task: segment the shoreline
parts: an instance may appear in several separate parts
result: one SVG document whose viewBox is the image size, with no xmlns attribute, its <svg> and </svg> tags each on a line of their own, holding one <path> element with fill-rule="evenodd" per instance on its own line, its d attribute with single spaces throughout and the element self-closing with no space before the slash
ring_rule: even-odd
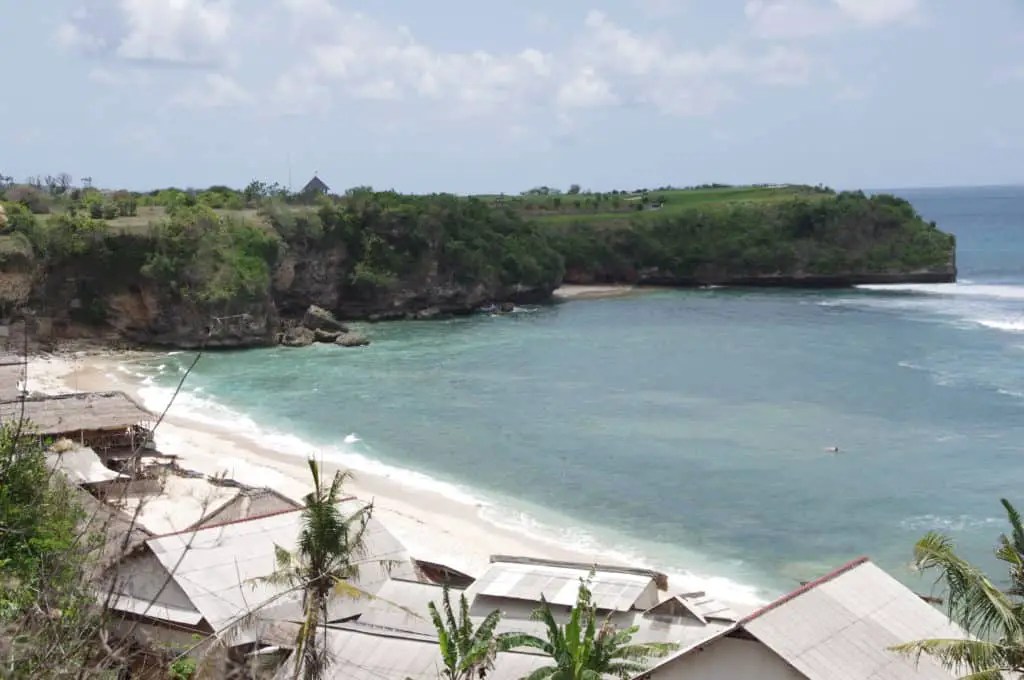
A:
<svg viewBox="0 0 1024 680">
<path fill-rule="evenodd" d="M 583 550 L 565 546 L 556 536 L 541 537 L 503 526 L 480 516 L 488 505 L 470 500 L 456 487 L 425 489 L 383 473 L 354 469 L 354 479 L 345 485 L 346 493 L 374 503 L 374 514 L 406 547 L 412 557 L 444 564 L 478 578 L 487 568 L 491 554 L 509 554 L 586 563 L 598 562 L 628 566 L 654 566 L 631 564 L 608 549 Z M 307 453 L 315 451 L 327 475 L 346 468 L 289 434 L 288 439 L 295 440 L 294 453 L 285 453 L 268 442 L 184 414 L 176 403 L 155 432 L 158 450 L 178 456 L 178 466 L 208 475 L 224 475 L 246 485 L 271 488 L 299 502 L 308 489 Z M 155 403 L 149 403 L 142 391 L 149 387 L 121 366 L 136 359 L 163 355 L 167 352 L 80 353 L 68 358 L 49 356 L 29 359 L 29 390 L 51 394 L 70 391 L 123 391 L 152 411 L 159 413 Z M 764 603 L 769 597 L 759 588 L 709 575 L 689 575 L 682 564 L 675 568 L 653 567 L 671 574 L 670 591 L 704 590 L 741 612 Z"/>
<path fill-rule="evenodd" d="M 630 284 L 564 284 L 552 291 L 552 296 L 555 301 L 586 300 L 617 298 L 635 295 L 642 292 L 637 286 Z"/>
</svg>

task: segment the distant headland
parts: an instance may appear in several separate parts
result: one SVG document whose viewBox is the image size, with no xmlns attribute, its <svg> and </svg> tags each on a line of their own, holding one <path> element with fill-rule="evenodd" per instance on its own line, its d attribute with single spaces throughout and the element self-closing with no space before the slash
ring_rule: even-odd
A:
<svg viewBox="0 0 1024 680">
<path fill-rule="evenodd" d="M 192 347 L 240 347 L 303 343 L 316 337 L 350 345 L 362 344 L 340 321 L 421 318 L 467 313 L 489 303 L 543 303 L 561 284 L 617 284 L 692 287 L 708 285 L 811 287 L 839 287 L 870 283 L 955 282 L 955 238 L 922 219 L 907 201 L 893 196 L 834 191 L 822 186 L 785 185 L 666 187 L 592 192 L 575 185 L 564 191 L 542 186 L 515 195 L 407 195 L 360 186 L 337 194 L 317 176 L 298 192 L 256 180 L 244 188 L 166 189 L 143 192 L 100 189 L 64 174 L 16 183 L 0 174 L 0 324 L 9 336 L 19 322 L 32 341 L 90 341 L 108 345 Z"/>
</svg>

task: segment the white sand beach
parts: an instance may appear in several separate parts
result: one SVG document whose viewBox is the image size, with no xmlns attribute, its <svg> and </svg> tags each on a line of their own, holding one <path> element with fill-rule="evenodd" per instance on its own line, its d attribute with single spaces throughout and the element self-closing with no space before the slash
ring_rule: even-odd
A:
<svg viewBox="0 0 1024 680">
<path fill-rule="evenodd" d="M 359 471 L 346 488 L 351 495 L 375 502 L 375 516 L 406 545 L 412 557 L 442 563 L 474 576 L 484 573 L 491 554 L 510 554 L 593 563 L 613 563 L 621 561 L 604 554 L 585 553 L 489 523 L 477 515 L 480 508 L 438 492 L 416 488 L 391 477 Z M 173 404 L 163 422 L 157 427 L 155 439 L 159 451 L 177 456 L 180 467 L 209 475 L 222 475 L 247 485 L 270 488 L 298 501 L 309 489 L 309 473 L 306 458 L 265 447 L 232 430 L 230 421 L 219 427 L 187 418 Z M 67 357 L 37 357 L 28 364 L 28 390 L 53 394 L 72 391 L 97 391 L 122 390 L 142 402 L 139 393 L 140 385 L 117 370 L 118 364 L 131 356 L 78 354 Z M 197 519 L 198 498 L 184 479 L 165 490 L 173 497 L 159 500 L 159 523 L 167 532 L 183 529 Z M 670 590 L 705 589 L 714 594 L 705 577 L 698 583 L 687 583 L 690 579 L 673 577 Z M 729 600 L 736 610 L 762 601 L 752 596 Z M 734 592 L 735 584 L 723 579 L 723 590 Z M 324 469 L 332 475 L 337 466 L 325 461 Z M 685 573 L 685 564 L 669 572 Z"/>
<path fill-rule="evenodd" d="M 583 285 L 570 284 L 561 286 L 553 292 L 554 298 L 562 300 L 578 300 L 620 297 L 636 294 L 638 290 L 637 286 L 619 284 L 611 285 Z"/>
</svg>

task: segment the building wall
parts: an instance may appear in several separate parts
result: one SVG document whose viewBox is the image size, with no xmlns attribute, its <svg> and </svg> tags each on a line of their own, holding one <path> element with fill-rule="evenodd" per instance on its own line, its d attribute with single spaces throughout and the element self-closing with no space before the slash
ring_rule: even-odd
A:
<svg viewBox="0 0 1024 680">
<path fill-rule="evenodd" d="M 172 579 L 163 586 L 169 575 L 167 571 L 152 552 L 146 547 L 143 552 L 127 558 L 116 566 L 115 575 L 118 591 L 141 600 L 162 604 L 173 607 L 189 610 L 195 609 L 189 598 L 176 582 Z"/>
<path fill-rule="evenodd" d="M 760 642 L 725 637 L 712 642 L 705 649 L 687 654 L 650 673 L 650 680 L 807 680 L 805 676 L 794 669 Z"/>
</svg>

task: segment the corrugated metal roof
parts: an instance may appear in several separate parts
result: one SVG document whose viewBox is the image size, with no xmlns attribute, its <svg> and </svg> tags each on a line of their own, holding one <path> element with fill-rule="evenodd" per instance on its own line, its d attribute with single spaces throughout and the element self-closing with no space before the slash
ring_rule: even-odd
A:
<svg viewBox="0 0 1024 680">
<path fill-rule="evenodd" d="M 894 645 L 925 638 L 965 638 L 965 632 L 949 621 L 948 617 L 868 560 L 861 559 L 845 567 L 748 617 L 741 622 L 745 629 L 811 680 L 926 679 L 945 680 L 955 677 L 927 656 L 915 667 L 914 660 L 904 658 L 888 649 Z"/>
<path fill-rule="evenodd" d="M 42 397 L 34 397 L 23 400 L 0 403 L 0 422 L 15 422 L 23 415 L 40 435 L 53 435 L 86 430 L 102 430 L 122 428 L 154 421 L 156 418 L 123 392 L 96 392 L 92 393 L 76 393 Z"/>
<path fill-rule="evenodd" d="M 25 375 L 25 367 L 20 363 L 6 364 L 0 363 L 0 402 L 5 402 L 21 398 L 24 394 L 23 390 Z"/>
<path fill-rule="evenodd" d="M 328 645 L 331 663 L 325 676 L 327 680 L 437 680 L 443 667 L 437 642 L 429 637 L 372 630 L 358 626 L 347 626 L 343 629 L 335 628 L 328 631 Z M 498 654 L 494 669 L 487 672 L 487 680 L 519 680 L 537 669 L 552 664 L 550 657 L 539 655 L 513 652 Z M 289 659 L 275 677 L 279 679 L 290 678 L 295 669 Z"/>
<path fill-rule="evenodd" d="M 550 604 L 572 606 L 575 602 L 580 580 L 588 576 L 591 567 L 585 565 L 567 566 L 556 566 L 549 564 L 494 561 L 486 572 L 467 591 L 467 596 L 481 596 L 532 601 L 538 601 L 542 594 Z M 610 611 L 627 611 L 633 608 L 644 591 L 655 585 L 653 575 L 596 570 L 591 581 L 593 600 L 599 609 Z"/>
<path fill-rule="evenodd" d="M 46 458 L 51 469 L 60 469 L 67 475 L 72 482 L 77 484 L 105 482 L 128 477 L 118 473 L 106 467 L 94 451 L 87 447 L 77 447 L 73 450 L 47 453 Z"/>
<path fill-rule="evenodd" d="M 0 351 L 0 366 L 23 365 L 26 361 L 24 356 L 12 352 L 4 351 Z"/>
<path fill-rule="evenodd" d="M 429 615 L 428 605 L 432 600 L 439 605 L 442 600 L 442 587 L 433 584 L 419 583 L 394 579 L 384 584 L 376 594 L 378 599 L 369 603 L 359 617 L 358 622 L 363 625 L 433 636 L 436 632 Z M 673 642 L 685 647 L 697 641 L 705 639 L 730 626 L 731 622 L 709 620 L 705 625 L 695 618 L 655 619 L 639 611 L 613 612 L 611 621 L 620 630 L 636 625 L 639 629 L 633 639 L 637 642 Z M 504 607 L 502 620 L 497 629 L 498 632 L 525 632 L 545 638 L 545 624 L 530 619 L 530 613 L 540 603 L 517 603 L 516 607 Z M 488 607 L 471 607 L 471 618 L 478 626 L 488 612 Z M 554 607 L 553 613 L 559 622 L 564 623 L 568 620 L 568 608 Z M 454 608 L 464 591 L 452 589 L 450 595 Z"/>
<path fill-rule="evenodd" d="M 966 632 L 950 622 L 946 615 L 926 602 L 866 558 L 861 558 L 773 602 L 720 633 L 718 637 L 741 629 L 749 633 L 809 680 L 948 680 L 957 676 L 924 655 L 919 663 L 888 650 L 894 645 L 926 638 L 966 638 Z M 696 649 L 714 641 L 705 641 L 661 662 L 657 667 L 667 666 Z"/>
<path fill-rule="evenodd" d="M 276 567 L 274 553 L 275 544 L 289 550 L 295 550 L 301 528 L 301 511 L 294 510 L 150 539 L 147 544 L 211 626 L 218 630 L 244 613 L 256 610 L 287 589 L 263 583 L 254 584 L 252 580 L 272 574 Z M 371 519 L 366 534 L 367 555 L 361 568 L 359 586 L 372 593 L 389 577 L 379 564 L 382 560 L 399 562 L 391 574 L 412 579 L 416 577 L 411 562 L 402 544 L 376 520 Z M 363 506 L 362 502 L 352 499 L 340 503 L 343 514 L 350 514 Z M 284 618 L 299 615 L 298 607 L 275 607 L 275 614 Z"/>
<path fill-rule="evenodd" d="M 202 614 L 196 611 L 184 609 L 142 600 L 122 594 L 118 594 L 111 598 L 110 608 L 116 611 L 140 615 L 186 625 L 197 625 L 203 618 Z"/>
</svg>

